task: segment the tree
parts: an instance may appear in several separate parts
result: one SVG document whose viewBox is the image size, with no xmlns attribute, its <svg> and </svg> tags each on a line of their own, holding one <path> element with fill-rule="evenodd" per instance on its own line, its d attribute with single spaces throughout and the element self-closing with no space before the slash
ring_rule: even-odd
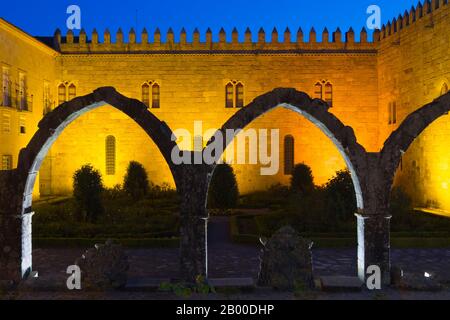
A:
<svg viewBox="0 0 450 320">
<path fill-rule="evenodd" d="M 290 182 L 291 190 L 299 193 L 303 195 L 309 195 L 314 191 L 315 187 L 313 180 L 312 172 L 309 166 L 303 163 L 299 164 L 296 164 L 293 170 Z"/>
<path fill-rule="evenodd" d="M 336 172 L 336 175 L 327 182 L 324 187 L 325 196 L 330 218 L 335 218 L 341 221 L 348 221 L 354 218 L 354 214 L 356 211 L 356 197 L 350 172 L 347 170 L 341 170 Z"/>
<path fill-rule="evenodd" d="M 101 197 L 103 189 L 102 178 L 100 172 L 88 164 L 83 166 L 73 174 L 73 195 L 76 201 L 79 219 L 89 222 L 95 222 L 99 216 L 103 214 L 104 210 Z"/>
<path fill-rule="evenodd" d="M 131 161 L 128 166 L 126 174 L 124 180 L 124 185 L 123 185 L 125 192 L 135 200 L 140 200 L 148 194 L 149 190 L 149 182 L 147 173 L 143 165 L 135 161 Z"/>
<path fill-rule="evenodd" d="M 214 209 L 226 209 L 235 208 L 237 205 L 239 196 L 239 192 L 237 183 L 235 175 L 232 167 L 228 164 L 224 163 L 225 164 L 218 164 L 215 170 L 210 183 L 208 195 L 208 207 Z"/>
</svg>

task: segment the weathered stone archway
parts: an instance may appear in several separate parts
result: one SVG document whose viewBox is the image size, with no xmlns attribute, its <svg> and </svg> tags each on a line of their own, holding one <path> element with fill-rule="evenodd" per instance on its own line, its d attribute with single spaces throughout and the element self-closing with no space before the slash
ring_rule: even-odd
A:
<svg viewBox="0 0 450 320">
<path fill-rule="evenodd" d="M 368 185 L 365 172 L 367 159 L 365 158 L 367 154 L 363 146 L 358 143 L 352 128 L 343 124 L 336 116 L 329 112 L 329 107 L 324 101 L 317 99 L 312 99 L 305 93 L 289 88 L 277 88 L 270 92 L 255 98 L 252 102 L 235 113 L 218 131 L 219 132 L 218 139 L 223 138 L 223 146 L 228 145 L 231 141 L 226 139 L 226 129 L 243 129 L 253 121 L 264 114 L 276 108 L 282 107 L 293 111 L 306 118 L 321 130 L 334 144 L 344 159 L 347 166 L 351 174 L 356 195 L 358 215 L 364 214 L 365 210 L 365 197 L 364 188 Z M 369 262 L 372 264 L 374 258 L 372 253 L 367 251 L 366 245 L 367 237 L 358 237 L 358 267 L 362 270 L 360 273 L 364 278 L 364 271 Z M 216 166 L 212 164 L 208 169 L 208 182 L 206 188 L 208 189 L 210 179 Z M 213 147 L 212 141 L 217 137 L 213 136 L 206 146 L 204 150 Z M 216 160 L 220 160 L 221 154 L 216 154 Z M 206 204 L 207 197 L 205 196 L 204 200 Z M 208 154 L 212 153 L 208 150 Z"/>
<path fill-rule="evenodd" d="M 2 249 L 0 259 L 0 270 L 3 278 L 17 281 L 26 276 L 31 270 L 32 265 L 31 256 L 31 209 L 33 189 L 39 168 L 49 149 L 64 129 L 72 122 L 85 113 L 104 105 L 108 104 L 123 112 L 135 121 L 148 135 L 155 143 L 168 164 L 176 184 L 179 180 L 178 170 L 173 165 L 170 159 L 171 151 L 178 146 L 171 138 L 172 133 L 169 127 L 148 111 L 146 106 L 138 100 L 128 98 L 120 94 L 113 87 L 104 87 L 96 90 L 92 93 L 64 103 L 45 116 L 38 125 L 38 130 L 25 148 L 20 151 L 17 169 L 6 172 L 2 172 L 1 183 L 6 184 L 6 189 L 1 186 L 2 190 L 8 190 L 9 194 L 2 193 L 1 204 L 3 208 L 1 230 L 2 234 L 0 241 Z"/>
</svg>

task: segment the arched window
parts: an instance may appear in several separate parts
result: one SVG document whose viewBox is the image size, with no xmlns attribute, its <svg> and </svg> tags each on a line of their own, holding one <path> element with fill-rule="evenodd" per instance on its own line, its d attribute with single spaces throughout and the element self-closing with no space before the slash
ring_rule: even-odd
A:
<svg viewBox="0 0 450 320">
<path fill-rule="evenodd" d="M 237 83 L 236 86 L 236 108 L 240 108 L 244 106 L 244 87 L 242 83 Z"/>
<path fill-rule="evenodd" d="M 447 83 L 444 83 L 442 86 L 440 95 L 442 96 L 442 95 L 446 94 L 449 90 L 448 91 L 448 87 Z"/>
<path fill-rule="evenodd" d="M 68 88 L 68 99 L 69 101 L 75 98 L 76 96 L 76 86 L 72 83 L 71 83 Z"/>
<path fill-rule="evenodd" d="M 116 141 L 115 137 L 110 135 L 106 137 L 105 144 L 105 150 L 106 158 L 105 156 L 106 171 L 106 175 L 114 175 L 115 173 L 116 161 Z"/>
<path fill-rule="evenodd" d="M 293 173 L 294 165 L 294 140 L 293 136 L 289 135 L 286 135 L 284 139 L 284 173 L 285 175 L 289 175 Z"/>
<path fill-rule="evenodd" d="M 225 103 L 226 108 L 233 108 L 234 106 L 234 87 L 232 83 L 231 82 L 226 85 L 226 89 L 225 93 L 226 97 L 226 105 Z"/>
<path fill-rule="evenodd" d="M 322 99 L 322 84 L 319 82 L 317 82 L 314 87 L 314 98 L 318 99 Z"/>
<path fill-rule="evenodd" d="M 144 83 L 142 86 L 142 101 L 148 108 L 150 105 L 150 87 L 148 83 Z"/>
<path fill-rule="evenodd" d="M 152 86 L 152 108 L 160 108 L 160 86 L 156 83 L 155 82 Z"/>
<path fill-rule="evenodd" d="M 324 101 L 330 106 L 328 107 L 332 107 L 333 101 L 333 91 L 332 84 L 328 82 L 325 84 L 325 88 Z"/>
<path fill-rule="evenodd" d="M 66 88 L 65 84 L 61 83 L 58 87 L 58 105 L 60 105 L 65 102 L 66 102 Z"/>
</svg>

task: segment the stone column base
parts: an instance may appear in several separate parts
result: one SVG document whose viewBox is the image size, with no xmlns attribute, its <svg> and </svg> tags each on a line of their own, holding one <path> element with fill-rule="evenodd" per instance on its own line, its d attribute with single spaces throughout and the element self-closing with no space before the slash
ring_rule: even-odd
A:
<svg viewBox="0 0 450 320">
<path fill-rule="evenodd" d="M 381 272 L 381 282 L 383 286 L 390 284 L 390 215 L 370 215 L 356 214 L 357 220 L 358 253 L 358 276 L 361 281 L 365 282 L 367 277 L 367 268 L 372 265 L 375 265 L 379 267 Z"/>
</svg>

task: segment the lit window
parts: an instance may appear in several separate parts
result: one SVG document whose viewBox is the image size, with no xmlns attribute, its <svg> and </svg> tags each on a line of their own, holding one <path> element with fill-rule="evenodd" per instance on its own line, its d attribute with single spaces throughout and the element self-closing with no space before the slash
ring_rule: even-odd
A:
<svg viewBox="0 0 450 320">
<path fill-rule="evenodd" d="M 322 84 L 318 82 L 318 83 L 315 84 L 314 89 L 314 98 L 318 99 L 322 99 Z"/>
<path fill-rule="evenodd" d="M 116 159 L 116 140 L 114 136 L 107 136 L 106 139 L 105 143 L 106 155 L 106 175 L 114 175 L 115 173 Z"/>
<path fill-rule="evenodd" d="M 240 108 L 244 106 L 244 86 L 241 84 L 243 83 L 237 83 L 236 86 L 236 107 L 239 108 Z"/>
<path fill-rule="evenodd" d="M 144 103 L 148 108 L 150 105 L 150 91 L 149 93 L 150 88 L 148 83 L 144 83 L 142 86 L 142 103 Z"/>
<path fill-rule="evenodd" d="M 156 83 L 155 82 L 152 86 L 152 108 L 160 108 L 160 86 Z"/>
<path fill-rule="evenodd" d="M 69 101 L 75 98 L 76 96 L 76 87 L 73 83 L 69 85 L 68 90 L 68 99 Z"/>
<path fill-rule="evenodd" d="M 63 83 L 58 86 L 58 105 L 60 105 L 66 102 L 66 87 Z"/>
<path fill-rule="evenodd" d="M 11 106 L 11 84 L 9 74 L 9 68 L 3 66 L 2 71 L 2 98 L 2 105 L 5 106 Z"/>
<path fill-rule="evenodd" d="M 285 175 L 289 175 L 293 173 L 294 165 L 294 140 L 293 136 L 289 135 L 286 135 L 284 139 L 284 173 Z"/>
<path fill-rule="evenodd" d="M 4 170 L 11 170 L 12 168 L 12 155 L 2 155 L 2 165 L 1 169 Z"/>
<path fill-rule="evenodd" d="M 324 98 L 325 102 L 330 106 L 328 107 L 332 107 L 333 101 L 333 92 L 332 83 L 331 85 L 328 81 L 325 85 L 325 93 Z"/>
<path fill-rule="evenodd" d="M 226 86 L 226 108 L 233 108 L 234 106 L 234 87 L 232 83 L 228 83 Z"/>
</svg>

